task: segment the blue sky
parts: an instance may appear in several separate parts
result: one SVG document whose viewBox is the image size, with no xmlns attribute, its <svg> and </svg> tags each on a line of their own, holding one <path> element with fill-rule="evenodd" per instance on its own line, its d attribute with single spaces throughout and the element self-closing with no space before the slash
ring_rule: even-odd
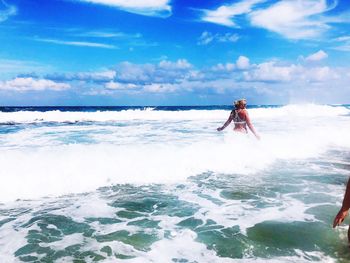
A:
<svg viewBox="0 0 350 263">
<path fill-rule="evenodd" d="M 229 104 L 236 98 L 245 97 L 252 104 L 323 103 L 350 103 L 350 3 L 346 0 L 246 0 L 238 1 L 152 0 L 0 0 L 0 105 L 196 105 Z"/>
</svg>

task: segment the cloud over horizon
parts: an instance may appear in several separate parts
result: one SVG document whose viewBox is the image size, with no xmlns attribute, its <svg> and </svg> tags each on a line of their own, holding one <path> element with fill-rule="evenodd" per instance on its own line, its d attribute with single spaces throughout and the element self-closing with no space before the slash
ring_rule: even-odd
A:
<svg viewBox="0 0 350 263">
<path fill-rule="evenodd" d="M 35 79 L 30 77 L 26 78 L 23 78 L 19 77 L 14 79 L 5 81 L 0 81 L 0 90 L 16 91 L 20 92 L 33 91 L 46 91 L 44 90 L 62 91 L 71 88 L 70 84 L 64 83 L 58 83 L 51 80 L 43 79 Z"/>
<path fill-rule="evenodd" d="M 345 83 L 350 80 L 350 74 L 346 75 L 347 68 L 334 68 L 327 66 L 320 66 L 316 64 L 290 63 L 273 60 L 269 60 L 258 64 L 252 63 L 248 57 L 241 55 L 232 63 L 218 64 L 211 67 L 197 68 L 185 59 L 179 59 L 175 61 L 163 60 L 158 63 L 135 64 L 130 62 L 123 62 L 108 70 L 92 72 L 80 72 L 73 74 L 51 74 L 44 76 L 44 79 L 24 78 L 18 78 L 2 83 L 2 89 L 17 91 L 34 90 L 63 90 L 73 86 L 77 82 L 81 87 L 85 87 L 83 93 L 93 95 L 100 94 L 104 95 L 113 94 L 114 92 L 139 94 L 150 93 L 162 94 L 167 93 L 199 93 L 203 91 L 221 94 L 240 88 L 254 89 L 265 84 L 273 85 L 268 90 L 277 88 L 279 84 L 289 85 L 291 89 L 302 86 L 306 88 L 310 85 L 326 86 L 335 81 Z M 314 61 L 326 58 L 326 53 L 319 51 L 306 57 Z"/>
</svg>

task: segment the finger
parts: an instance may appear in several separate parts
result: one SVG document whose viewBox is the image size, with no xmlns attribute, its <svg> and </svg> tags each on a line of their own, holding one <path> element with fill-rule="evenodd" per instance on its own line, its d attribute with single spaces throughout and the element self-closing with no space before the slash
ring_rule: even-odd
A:
<svg viewBox="0 0 350 263">
<path fill-rule="evenodd" d="M 334 228 L 339 225 L 339 219 L 336 217 L 333 222 L 333 228 Z"/>
<path fill-rule="evenodd" d="M 336 218 L 333 223 L 333 228 L 334 228 L 339 225 L 339 222 Z"/>
<path fill-rule="evenodd" d="M 338 226 L 343 222 L 344 218 L 341 214 L 339 214 L 335 217 L 334 221 L 334 225 L 333 223 L 334 227 L 337 226 Z"/>
<path fill-rule="evenodd" d="M 340 216 L 337 216 L 334 220 L 333 227 L 334 229 L 337 225 L 338 226 L 343 222 L 345 218 Z"/>
</svg>

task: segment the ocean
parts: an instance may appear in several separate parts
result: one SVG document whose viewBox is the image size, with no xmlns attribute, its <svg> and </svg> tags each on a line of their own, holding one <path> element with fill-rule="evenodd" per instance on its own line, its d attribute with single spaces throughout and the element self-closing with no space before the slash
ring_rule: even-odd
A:
<svg viewBox="0 0 350 263">
<path fill-rule="evenodd" d="M 227 120 L 231 106 L 171 107 L 0 107 L 0 262 L 124 262 L 197 263 L 208 262 L 342 262 L 350 261 L 350 252 L 347 242 L 348 219 L 338 229 L 332 229 L 332 222 L 341 205 L 346 183 L 350 174 L 350 105 L 259 105 L 247 107 L 250 117 L 261 138 L 260 142 L 253 136 L 232 132 L 232 124 L 221 132 L 215 130 Z"/>
</svg>

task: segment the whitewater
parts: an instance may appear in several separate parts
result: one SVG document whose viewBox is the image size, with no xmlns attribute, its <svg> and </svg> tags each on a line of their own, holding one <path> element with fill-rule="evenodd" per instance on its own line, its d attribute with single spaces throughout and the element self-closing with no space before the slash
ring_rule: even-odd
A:
<svg viewBox="0 0 350 263">
<path fill-rule="evenodd" d="M 350 105 L 322 105 L 308 104 L 278 106 L 252 106 L 248 110 L 251 119 L 261 138 L 233 132 L 231 125 L 221 132 L 215 130 L 227 120 L 231 109 L 225 106 L 195 107 L 28 107 L 19 108 L 0 106 L 0 262 L 256 262 L 333 262 L 350 259 L 346 241 L 347 223 L 335 230 L 330 227 L 334 217 L 340 208 L 350 168 Z"/>
</svg>

